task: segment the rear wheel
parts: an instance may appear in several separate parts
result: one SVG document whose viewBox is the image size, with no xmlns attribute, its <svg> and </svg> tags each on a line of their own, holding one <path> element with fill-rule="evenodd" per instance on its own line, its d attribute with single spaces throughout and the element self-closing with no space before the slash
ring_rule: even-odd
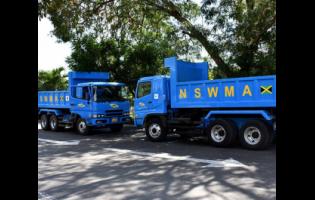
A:
<svg viewBox="0 0 315 200">
<path fill-rule="evenodd" d="M 112 132 L 120 132 L 122 129 L 123 128 L 123 124 L 118 124 L 120 125 L 112 125 L 110 128 Z"/>
<path fill-rule="evenodd" d="M 83 119 L 78 119 L 76 125 L 78 133 L 82 135 L 88 135 L 89 131 L 89 129 L 87 125 L 85 120 Z"/>
<path fill-rule="evenodd" d="M 49 122 L 50 122 L 49 125 L 50 123 L 50 127 L 52 131 L 58 131 L 60 127 L 59 128 L 59 123 L 57 118 L 56 115 L 51 115 Z"/>
<path fill-rule="evenodd" d="M 272 128 L 265 123 L 264 121 L 260 120 L 250 120 L 242 127 L 239 133 L 239 137 L 241 145 L 244 147 L 248 149 L 258 150 L 259 149 L 264 149 L 270 146 L 272 142 L 273 138 L 273 135 Z"/>
<path fill-rule="evenodd" d="M 42 114 L 44 115 L 41 115 L 41 122 L 40 120 L 41 128 L 44 130 L 49 130 L 50 129 L 48 117 L 46 114 Z"/>
<path fill-rule="evenodd" d="M 167 130 L 163 125 L 161 120 L 159 119 L 152 119 L 147 122 L 145 127 L 146 135 L 149 139 L 151 141 L 162 141 L 166 139 L 167 134 Z"/>
<path fill-rule="evenodd" d="M 208 127 L 207 131 L 207 135 L 209 140 L 214 146 L 221 147 L 227 147 L 231 145 L 235 142 L 237 135 L 237 128 L 234 122 L 230 120 L 220 119 L 213 121 L 212 124 Z"/>
</svg>

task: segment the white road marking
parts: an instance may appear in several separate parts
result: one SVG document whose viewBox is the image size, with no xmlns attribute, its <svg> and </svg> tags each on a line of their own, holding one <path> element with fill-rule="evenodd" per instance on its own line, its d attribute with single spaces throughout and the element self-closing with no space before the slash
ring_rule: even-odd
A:
<svg viewBox="0 0 315 200">
<path fill-rule="evenodd" d="M 192 162 L 208 164 L 207 165 L 203 167 L 243 167 L 248 168 L 251 166 L 248 166 L 238 161 L 231 158 L 230 159 L 220 160 L 210 160 L 204 159 L 192 158 L 188 156 L 177 156 L 166 153 L 155 153 L 143 152 L 131 150 L 112 148 L 104 148 L 107 150 L 112 151 L 117 153 L 128 154 L 133 154 L 143 156 L 148 156 L 153 158 L 168 159 L 166 160 L 177 161 L 185 161 Z"/>
<path fill-rule="evenodd" d="M 43 192 L 38 192 L 38 200 L 54 200 L 56 199 L 51 196 Z"/>
<path fill-rule="evenodd" d="M 79 145 L 80 141 L 79 140 L 65 141 L 60 141 L 54 140 L 44 139 L 38 138 L 38 142 L 39 141 L 50 143 L 57 145 Z"/>
</svg>

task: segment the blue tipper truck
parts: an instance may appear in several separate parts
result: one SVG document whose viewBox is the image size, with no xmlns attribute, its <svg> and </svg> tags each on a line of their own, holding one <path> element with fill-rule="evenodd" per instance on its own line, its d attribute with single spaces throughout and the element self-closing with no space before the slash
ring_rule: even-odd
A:
<svg viewBox="0 0 315 200">
<path fill-rule="evenodd" d="M 68 72 L 68 90 L 64 91 L 38 91 L 38 115 L 42 129 L 55 131 L 67 126 L 75 128 L 81 134 L 88 134 L 91 128 L 109 127 L 114 132 L 118 132 L 123 128 L 123 124 L 128 123 L 130 119 L 129 115 L 130 105 L 129 101 L 125 97 L 125 88 L 123 83 L 109 82 L 109 73 L 101 72 Z"/>
<path fill-rule="evenodd" d="M 276 127 L 276 75 L 238 78 L 232 78 L 212 80 L 208 80 L 208 62 L 194 63 L 177 60 L 176 57 L 171 57 L 164 60 L 164 66 L 170 69 L 170 76 L 159 75 L 155 76 L 141 78 L 137 84 L 135 103 L 135 117 L 134 124 L 138 127 L 145 127 L 146 135 L 151 141 L 161 141 L 165 139 L 167 134 L 174 131 L 184 137 L 190 137 L 196 135 L 205 135 L 213 145 L 221 147 L 226 147 L 231 145 L 238 140 L 244 148 L 253 149 L 263 149 L 268 147 L 274 139 Z"/>
</svg>

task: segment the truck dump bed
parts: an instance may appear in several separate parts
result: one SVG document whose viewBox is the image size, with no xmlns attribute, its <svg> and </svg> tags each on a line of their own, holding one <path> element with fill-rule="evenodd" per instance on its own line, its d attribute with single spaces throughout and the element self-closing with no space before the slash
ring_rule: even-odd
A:
<svg viewBox="0 0 315 200">
<path fill-rule="evenodd" d="M 266 76 L 262 76 L 239 78 L 220 79 L 214 80 L 208 80 L 208 62 L 196 63 L 185 62 L 176 59 L 176 57 L 166 58 L 164 65 L 169 68 L 171 73 L 170 81 L 171 108 L 228 108 L 265 107 L 276 107 L 276 75 Z"/>
<path fill-rule="evenodd" d="M 91 82 L 97 82 L 108 81 L 110 76 L 109 73 L 105 72 L 69 72 L 68 75 L 68 79 L 69 81 L 68 86 L 68 90 L 66 91 L 39 91 L 38 94 L 38 108 L 70 108 L 70 91 L 74 89 L 73 87 L 80 83 Z"/>
<path fill-rule="evenodd" d="M 70 102 L 69 100 L 70 96 L 68 91 L 42 91 L 38 92 L 38 108 L 70 108 Z"/>
</svg>

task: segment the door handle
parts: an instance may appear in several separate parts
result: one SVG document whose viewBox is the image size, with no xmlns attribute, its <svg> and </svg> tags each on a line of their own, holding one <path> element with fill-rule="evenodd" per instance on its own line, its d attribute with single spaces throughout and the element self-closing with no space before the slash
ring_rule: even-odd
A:
<svg viewBox="0 0 315 200">
<path fill-rule="evenodd" d="M 151 104 L 152 102 L 153 101 L 149 101 L 148 104 Z"/>
<path fill-rule="evenodd" d="M 72 106 L 76 105 L 74 103 L 70 103 L 71 107 Z"/>
</svg>

